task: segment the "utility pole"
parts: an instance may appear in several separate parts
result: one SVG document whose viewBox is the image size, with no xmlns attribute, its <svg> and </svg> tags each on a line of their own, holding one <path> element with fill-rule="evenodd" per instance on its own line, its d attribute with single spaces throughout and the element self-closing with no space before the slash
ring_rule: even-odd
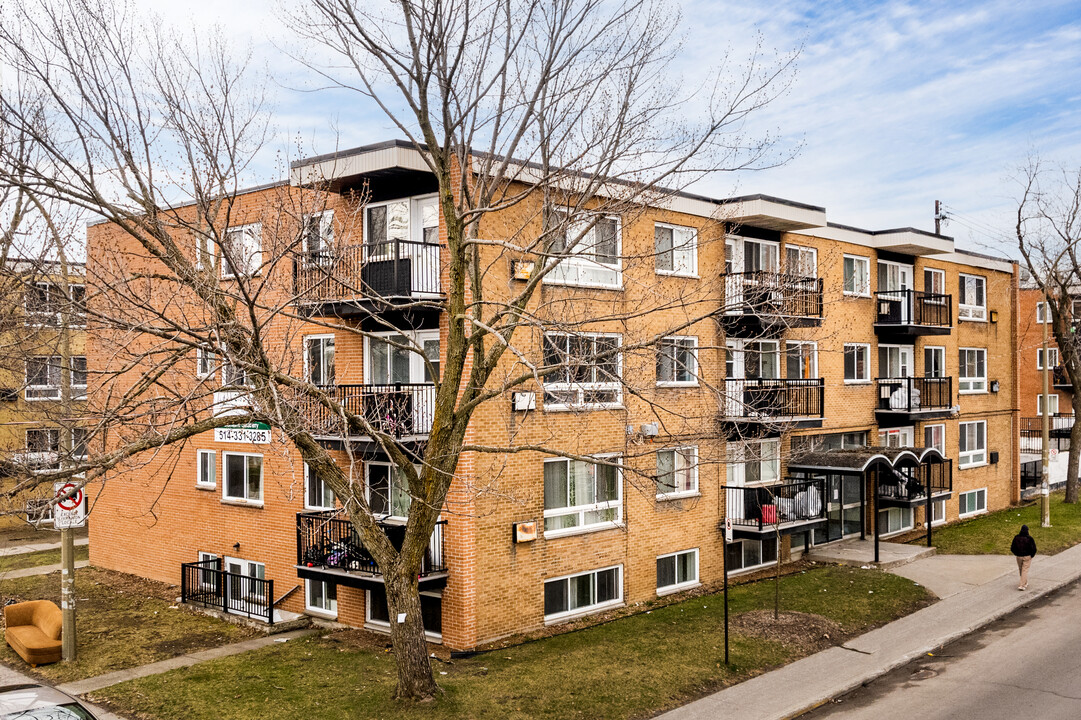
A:
<svg viewBox="0 0 1081 720">
<path fill-rule="evenodd" d="M 59 321 L 61 369 L 60 446 L 65 465 L 71 461 L 74 444 L 73 377 L 74 368 L 72 340 L 73 309 L 69 302 L 72 296 L 69 280 L 70 268 L 61 236 L 57 232 L 56 239 L 59 277 L 49 283 L 59 287 L 63 296 L 60 305 Z M 61 529 L 61 564 L 62 660 L 66 663 L 73 662 L 77 659 L 74 530 L 64 525 Z"/>
<path fill-rule="evenodd" d="M 937 235 L 941 234 L 941 220 L 943 219 L 943 215 L 941 211 L 941 202 L 936 199 L 935 204 L 934 218 L 935 228 L 935 234 Z"/>
<path fill-rule="evenodd" d="M 1042 397 L 1041 401 L 1042 409 L 1041 498 L 1041 527 L 1051 527 L 1050 512 L 1049 483 L 1050 433 L 1049 392 L 1049 363 L 1048 328 L 1051 318 L 1051 310 L 1047 295 L 1045 293 L 1042 329 Z"/>
</svg>

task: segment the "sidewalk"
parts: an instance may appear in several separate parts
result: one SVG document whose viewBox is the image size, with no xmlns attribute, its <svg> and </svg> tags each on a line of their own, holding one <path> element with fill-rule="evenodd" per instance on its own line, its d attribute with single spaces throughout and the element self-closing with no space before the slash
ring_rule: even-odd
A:
<svg viewBox="0 0 1081 720">
<path fill-rule="evenodd" d="M 56 549 L 61 549 L 61 542 L 58 540 L 54 542 L 44 542 L 32 543 L 0 548 L 0 557 L 4 557 Z M 89 544 L 89 539 L 86 537 L 79 537 L 74 540 L 74 546 L 85 546 Z"/>
<path fill-rule="evenodd" d="M 4 580 L 20 578 L 38 575 L 45 575 L 62 570 L 62 565 L 58 563 L 56 564 L 24 568 L 8 571 L 0 571 L 0 579 Z M 73 563 L 76 569 L 84 568 L 89 566 L 89 561 L 85 560 L 80 560 Z"/>
<path fill-rule="evenodd" d="M 1016 564 L 1012 556 L 963 556 L 935 555 L 898 568 L 892 572 L 918 582 L 942 598 L 939 602 L 841 645 L 818 653 L 658 716 L 667 720 L 713 720 L 720 717 L 738 717 L 742 720 L 782 720 L 795 717 L 971 632 L 1080 578 L 1081 574 L 1081 544 L 1053 556 L 1038 556 L 1031 565 L 1029 591 L 1018 592 Z"/>
</svg>

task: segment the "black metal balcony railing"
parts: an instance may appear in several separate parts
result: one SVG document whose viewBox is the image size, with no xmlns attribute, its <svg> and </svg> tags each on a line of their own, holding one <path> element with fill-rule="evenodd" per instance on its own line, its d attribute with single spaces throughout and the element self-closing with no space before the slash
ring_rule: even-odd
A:
<svg viewBox="0 0 1081 720">
<path fill-rule="evenodd" d="M 182 602 L 199 604 L 225 612 L 264 620 L 269 624 L 273 624 L 273 581 L 241 574 L 232 573 L 222 570 L 221 557 L 201 561 L 182 564 L 181 588 L 182 592 Z"/>
<path fill-rule="evenodd" d="M 953 405 L 952 377 L 905 377 L 901 378 L 876 378 L 878 392 L 877 410 L 914 413 L 947 410 Z"/>
<path fill-rule="evenodd" d="M 747 528 L 760 531 L 778 526 L 809 523 L 824 519 L 826 512 L 825 480 L 817 479 L 771 485 L 738 487 L 729 485 L 726 489 L 726 516 L 735 528 Z"/>
<path fill-rule="evenodd" d="M 880 499 L 914 502 L 925 499 L 929 487 L 932 496 L 952 492 L 952 459 L 937 463 L 922 463 L 909 474 L 903 471 L 895 471 L 891 473 L 879 472 L 878 495 Z"/>
<path fill-rule="evenodd" d="M 351 522 L 338 511 L 297 513 L 297 559 L 299 565 L 378 575 L 382 574 L 375 561 L 364 547 Z M 444 548 L 445 520 L 440 520 L 436 524 L 423 558 L 419 578 L 446 571 Z M 394 547 L 400 550 L 405 539 L 405 524 L 379 523 Z"/>
<path fill-rule="evenodd" d="M 1042 452 L 1043 444 L 1043 417 L 1028 417 L 1020 419 L 1020 452 L 1024 453 L 1037 454 Z M 1050 448 L 1063 452 L 1070 450 L 1070 435 L 1074 424 L 1075 418 L 1073 414 L 1056 414 L 1049 417 L 1049 434 Z"/>
<path fill-rule="evenodd" d="M 379 431 L 397 437 L 427 435 L 431 429 L 435 408 L 436 391 L 434 384 L 408 384 L 401 383 L 384 385 L 360 384 L 329 385 L 320 387 L 349 413 L 363 418 Z M 315 434 L 339 437 L 347 434 L 342 417 L 310 397 L 301 396 L 299 402 Z"/>
<path fill-rule="evenodd" d="M 819 278 L 763 271 L 725 274 L 723 308 L 725 313 L 745 313 L 766 316 L 821 318 L 823 313 L 823 281 Z"/>
<path fill-rule="evenodd" d="M 299 256 L 294 262 L 294 291 L 299 303 L 318 303 L 364 299 L 406 298 L 437 295 L 440 291 L 440 248 L 439 244 L 395 240 L 381 243 L 345 246 L 330 253 L 310 253 Z"/>
<path fill-rule="evenodd" d="M 952 327 L 952 295 L 946 294 L 909 290 L 879 291 L 875 293 L 877 309 L 876 323 L 886 325 L 907 325 L 945 327 Z"/>
<path fill-rule="evenodd" d="M 726 418 L 819 418 L 823 416 L 824 400 L 824 378 L 800 379 L 726 378 L 722 400 L 722 411 Z"/>
</svg>

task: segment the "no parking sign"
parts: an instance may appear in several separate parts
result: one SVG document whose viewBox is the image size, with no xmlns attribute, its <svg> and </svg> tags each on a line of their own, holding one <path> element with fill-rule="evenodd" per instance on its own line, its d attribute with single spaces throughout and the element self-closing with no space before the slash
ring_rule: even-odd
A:
<svg viewBox="0 0 1081 720">
<path fill-rule="evenodd" d="M 60 498 L 54 507 L 53 512 L 54 528 L 61 529 L 81 528 L 85 526 L 86 514 L 86 500 L 85 493 L 73 482 L 60 482 L 54 484 L 55 497 Z"/>
</svg>

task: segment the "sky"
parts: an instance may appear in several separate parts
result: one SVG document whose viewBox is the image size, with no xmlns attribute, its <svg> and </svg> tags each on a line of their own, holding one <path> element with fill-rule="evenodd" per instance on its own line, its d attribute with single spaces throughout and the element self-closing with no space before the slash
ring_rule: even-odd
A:
<svg viewBox="0 0 1081 720">
<path fill-rule="evenodd" d="M 870 229 L 913 227 L 932 231 L 935 199 L 942 201 L 947 215 L 942 233 L 955 237 L 959 248 L 1015 256 L 1010 240 L 1017 168 L 1035 151 L 1046 161 L 1081 166 L 1081 1 L 1038 0 L 835 2 L 731 2 L 727 0 L 686 0 L 680 4 L 685 36 L 673 68 L 684 85 L 694 87 L 703 69 L 715 64 L 726 46 L 738 56 L 751 50 L 757 32 L 767 48 L 782 53 L 800 47 L 796 78 L 788 93 L 756 116 L 754 131 L 776 131 L 799 154 L 780 168 L 703 179 L 693 191 L 717 197 L 762 193 L 825 207 L 830 221 Z M 136 0 L 172 23 L 217 22 L 271 68 L 276 79 L 271 95 L 279 137 L 297 139 L 313 153 L 364 144 L 401 136 L 377 108 L 357 97 L 317 89 L 281 51 L 294 41 L 272 4 L 249 0 Z M 274 159 L 265 160 L 267 180 L 277 179 Z"/>
</svg>

